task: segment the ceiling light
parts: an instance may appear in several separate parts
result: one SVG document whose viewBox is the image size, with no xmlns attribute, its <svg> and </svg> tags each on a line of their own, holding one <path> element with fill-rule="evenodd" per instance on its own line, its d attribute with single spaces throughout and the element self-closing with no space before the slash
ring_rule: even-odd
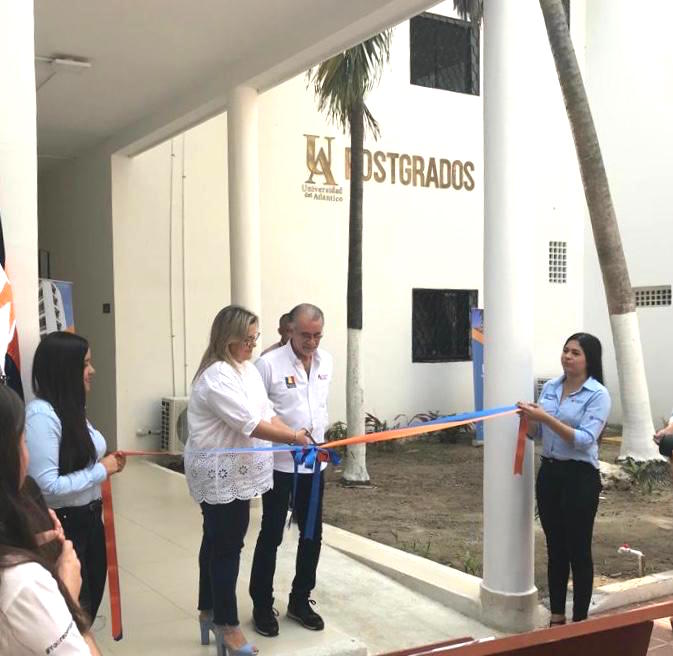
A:
<svg viewBox="0 0 673 656">
<path fill-rule="evenodd" d="M 92 67 L 90 60 L 83 58 L 78 58 L 65 55 L 60 56 L 49 57 L 41 56 L 36 56 L 35 59 L 37 62 L 49 64 L 53 68 L 55 72 L 66 72 L 78 74 Z"/>
</svg>

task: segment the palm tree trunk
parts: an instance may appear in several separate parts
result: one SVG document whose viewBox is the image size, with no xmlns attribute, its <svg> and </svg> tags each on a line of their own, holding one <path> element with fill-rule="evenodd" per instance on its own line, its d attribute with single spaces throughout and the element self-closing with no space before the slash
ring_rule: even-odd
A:
<svg viewBox="0 0 673 656">
<path fill-rule="evenodd" d="M 354 104 L 350 117 L 351 149 L 351 171 L 349 225 L 349 246 L 347 298 L 347 431 L 349 436 L 364 434 L 365 430 L 364 396 L 363 391 L 361 358 L 362 312 L 362 227 L 363 177 L 364 104 L 362 99 Z M 369 477 L 366 467 L 366 446 L 362 444 L 347 447 L 343 477 L 344 482 L 352 484 L 369 484 Z"/>
<path fill-rule="evenodd" d="M 631 285 L 601 152 L 588 100 L 570 36 L 565 11 L 561 0 L 539 0 L 541 6 L 574 140 L 606 295 L 616 357 L 624 424 L 620 458 L 632 457 L 638 461 L 658 458 L 657 451 L 651 437 L 654 432 L 633 290 Z"/>
</svg>

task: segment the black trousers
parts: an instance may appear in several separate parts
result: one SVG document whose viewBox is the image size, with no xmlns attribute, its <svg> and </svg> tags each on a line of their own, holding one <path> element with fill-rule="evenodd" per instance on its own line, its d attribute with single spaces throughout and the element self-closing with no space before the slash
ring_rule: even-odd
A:
<svg viewBox="0 0 673 656">
<path fill-rule="evenodd" d="M 107 571 L 107 566 L 104 529 L 102 519 L 102 504 L 100 499 L 85 506 L 64 507 L 54 510 L 63 527 L 66 538 L 72 542 L 81 565 L 82 584 L 79 601 L 81 606 L 87 611 L 93 620 L 96 616 L 102 600 L 105 586 Z"/>
<path fill-rule="evenodd" d="M 273 604 L 273 582 L 276 566 L 277 550 L 282 541 L 294 476 L 292 473 L 274 471 L 274 488 L 263 495 L 263 517 L 254 555 L 249 590 L 255 607 L 264 608 L 271 608 Z M 322 504 L 324 488 L 324 473 L 320 474 L 319 498 L 314 536 L 310 541 L 305 536 L 305 531 L 313 476 L 309 474 L 298 474 L 297 496 L 293 503 L 300 533 L 296 559 L 295 577 L 292 584 L 291 597 L 300 600 L 308 599 L 316 583 L 316 573 L 321 549 L 322 527 Z"/>
<path fill-rule="evenodd" d="M 592 538 L 594 519 L 598 508 L 599 494 L 602 488 L 599 471 L 589 463 L 572 460 L 566 461 L 551 461 L 544 458 L 536 482 L 536 494 L 540 520 L 546 537 L 548 557 L 548 578 L 552 613 L 565 615 L 565 609 L 569 572 L 572 568 L 573 582 L 573 621 L 579 621 L 587 618 L 593 584 Z"/>
<path fill-rule="evenodd" d="M 234 626 L 239 624 L 236 593 L 236 587 L 240 564 L 240 556 L 249 522 L 249 500 L 236 500 L 225 504 L 215 504 L 201 503 L 203 519 L 203 536 L 199 556 L 199 566 L 200 572 L 198 609 L 204 611 L 213 610 L 214 624 Z"/>
</svg>

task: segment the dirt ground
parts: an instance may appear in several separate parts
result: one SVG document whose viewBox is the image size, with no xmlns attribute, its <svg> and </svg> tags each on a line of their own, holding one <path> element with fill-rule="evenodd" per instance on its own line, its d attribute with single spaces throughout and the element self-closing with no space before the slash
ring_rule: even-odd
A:
<svg viewBox="0 0 673 656">
<path fill-rule="evenodd" d="M 389 445 L 368 445 L 367 465 L 372 487 L 352 488 L 340 486 L 341 468 L 328 467 L 324 507 L 324 521 L 355 533 L 479 576 L 482 572 L 482 482 L 483 448 L 472 447 L 470 436 L 463 436 L 457 444 L 443 443 L 434 438 L 399 441 L 392 450 Z M 649 492 L 643 486 L 624 491 L 608 490 L 603 492 L 594 529 L 593 551 L 596 587 L 615 580 L 638 577 L 636 558 L 618 555 L 617 548 L 625 543 L 644 552 L 646 559 L 646 574 L 673 569 L 673 486 L 666 480 Z M 535 581 L 542 598 L 547 594 L 545 540 L 539 522 L 536 518 Z M 618 455 L 618 445 L 602 444 L 600 458 L 613 463 Z"/>
</svg>

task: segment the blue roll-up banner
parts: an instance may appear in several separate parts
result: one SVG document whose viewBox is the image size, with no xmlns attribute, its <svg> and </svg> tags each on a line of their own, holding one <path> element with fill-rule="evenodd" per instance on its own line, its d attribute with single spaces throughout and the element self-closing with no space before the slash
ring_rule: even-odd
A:
<svg viewBox="0 0 673 656">
<path fill-rule="evenodd" d="M 475 410 L 478 411 L 483 410 L 484 396 L 483 378 L 484 376 L 484 324 L 483 326 L 484 314 L 483 309 L 471 308 L 471 330 L 473 373 L 473 379 Z M 474 442 L 475 445 L 483 445 L 484 433 L 484 426 L 483 422 L 478 422 L 476 428 L 476 438 Z"/>
</svg>

